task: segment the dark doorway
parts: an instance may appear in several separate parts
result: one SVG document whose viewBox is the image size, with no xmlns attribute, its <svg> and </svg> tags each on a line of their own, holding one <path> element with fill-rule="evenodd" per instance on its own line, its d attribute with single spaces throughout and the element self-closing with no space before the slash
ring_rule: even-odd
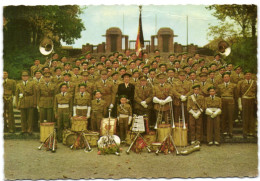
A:
<svg viewBox="0 0 260 181">
<path fill-rule="evenodd" d="M 113 52 L 117 51 L 117 36 L 119 35 L 111 35 L 111 52 Z"/>
<path fill-rule="evenodd" d="M 169 40 L 170 36 L 168 35 L 162 35 L 163 43 L 163 52 L 169 52 Z"/>
</svg>

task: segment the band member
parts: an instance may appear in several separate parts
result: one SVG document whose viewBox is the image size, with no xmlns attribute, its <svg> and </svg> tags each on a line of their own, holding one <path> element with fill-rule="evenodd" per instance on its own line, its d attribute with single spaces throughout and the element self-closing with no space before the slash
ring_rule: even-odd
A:
<svg viewBox="0 0 260 181">
<path fill-rule="evenodd" d="M 252 79 L 252 75 L 251 71 L 246 71 L 244 72 L 245 76 L 245 80 L 241 80 L 238 84 L 238 97 L 239 95 L 238 104 L 239 110 L 242 111 L 243 129 L 243 134 L 244 138 L 247 138 L 247 136 L 256 136 L 256 111 L 257 113 L 256 106 L 256 99 L 257 89 L 257 85 L 256 81 Z"/>
<path fill-rule="evenodd" d="M 48 122 L 53 122 L 53 110 L 55 91 L 56 85 L 50 81 L 52 79 L 50 78 L 51 74 L 49 73 L 45 73 L 44 76 L 44 82 L 43 82 L 38 86 L 37 101 L 37 108 L 39 109 L 40 119 L 40 123 L 43 123 L 45 119 Z"/>
<path fill-rule="evenodd" d="M 122 95 L 126 95 L 129 101 L 130 105 L 133 105 L 134 98 L 135 86 L 133 84 L 129 83 L 130 81 L 130 79 L 131 75 L 127 73 L 126 73 L 121 76 L 123 80 L 123 83 L 119 84 L 118 88 L 118 92 L 117 93 L 119 98 Z"/>
<path fill-rule="evenodd" d="M 3 94 L 4 104 L 4 132 L 14 133 L 15 131 L 15 126 L 13 110 L 13 97 L 15 96 L 16 84 L 15 80 L 9 79 L 8 76 L 8 72 L 6 71 L 4 71 L 3 80 L 4 78 L 3 86 L 4 90 Z"/>
<path fill-rule="evenodd" d="M 174 120 L 177 121 L 178 121 L 181 116 L 181 103 L 184 103 L 184 111 L 185 119 L 188 120 L 187 103 L 187 97 L 192 94 L 192 84 L 190 81 L 186 80 L 186 72 L 182 70 L 180 70 L 178 76 L 179 74 L 179 79 L 174 82 L 172 90 L 172 93 L 174 97 L 173 101 L 174 109 Z"/>
<path fill-rule="evenodd" d="M 221 97 L 222 101 L 222 108 L 221 122 L 222 120 L 221 128 L 222 132 L 224 135 L 228 135 L 231 139 L 233 136 L 232 132 L 233 130 L 234 113 L 235 105 L 235 101 L 237 97 L 237 85 L 233 83 L 230 82 L 230 73 L 226 72 L 222 75 L 224 83 L 218 85 L 217 90 L 218 95 Z"/>
<path fill-rule="evenodd" d="M 220 117 L 222 106 L 221 98 L 217 97 L 216 94 L 216 88 L 213 86 L 212 86 L 208 88 L 209 94 L 210 96 L 205 98 L 205 113 L 207 116 L 207 141 L 208 145 L 213 145 L 213 143 L 218 146 L 220 145 Z"/>
<path fill-rule="evenodd" d="M 51 80 L 55 85 L 56 85 L 60 84 L 63 80 L 63 76 L 61 74 L 62 72 L 62 68 L 60 67 L 56 67 L 55 70 L 55 76 L 54 74 Z"/>
<path fill-rule="evenodd" d="M 40 60 L 39 59 L 35 59 L 34 61 L 34 65 L 32 66 L 31 67 L 31 76 L 35 74 L 33 73 L 38 70 L 40 70 L 44 67 L 42 66 L 44 65 L 40 64 Z"/>
<path fill-rule="evenodd" d="M 200 94 L 204 96 L 205 97 L 209 96 L 209 94 L 207 90 L 209 87 L 213 86 L 212 84 L 207 82 L 207 78 L 208 78 L 207 76 L 208 74 L 204 72 L 203 72 L 199 74 L 200 78 L 200 86 L 201 90 Z"/>
<path fill-rule="evenodd" d="M 155 85 L 153 88 L 153 94 L 154 110 L 156 111 L 157 119 L 159 113 L 162 114 L 162 120 L 160 121 L 164 121 L 167 125 L 168 123 L 169 125 L 171 116 L 170 114 L 170 110 L 171 106 L 170 105 L 172 100 L 171 96 L 171 92 L 170 92 L 172 88 L 171 85 L 167 84 L 166 81 L 166 75 L 162 73 L 157 75 L 158 81 L 159 79 L 159 84 Z"/>
<path fill-rule="evenodd" d="M 148 116 L 149 120 L 151 120 L 150 113 L 152 109 L 152 87 L 148 86 L 147 81 L 147 77 L 145 76 L 140 76 L 139 79 L 140 83 L 137 86 L 135 90 L 134 101 L 134 109 L 136 114 L 138 115 L 142 115 L 146 114 Z"/>
<path fill-rule="evenodd" d="M 100 129 L 101 121 L 107 113 L 107 109 L 106 102 L 105 100 L 101 99 L 102 95 L 100 90 L 96 90 L 93 92 L 94 98 L 91 102 L 91 130 L 94 131 L 99 131 Z"/>
<path fill-rule="evenodd" d="M 32 81 L 28 81 L 29 77 L 29 75 L 27 71 L 23 71 L 22 74 L 22 80 L 21 82 L 17 84 L 16 93 L 16 102 L 17 108 L 21 110 L 21 122 L 22 130 L 21 134 L 27 133 L 30 135 L 32 135 L 33 131 L 33 108 L 36 108 L 36 90 L 35 85 Z"/>
<path fill-rule="evenodd" d="M 78 85 L 79 90 L 80 91 L 75 93 L 74 103 L 73 112 L 73 116 L 82 116 L 87 117 L 87 120 L 90 116 L 90 111 L 91 98 L 90 94 L 86 91 L 86 84 L 82 83 Z"/>
<path fill-rule="evenodd" d="M 189 113 L 189 127 L 191 144 L 195 143 L 197 141 L 202 141 L 202 130 L 203 128 L 202 115 L 204 107 L 204 97 L 198 93 L 200 93 L 200 85 L 197 84 L 197 85 L 192 86 L 193 92 L 193 94 L 188 97 L 187 105 L 187 109 Z"/>
<path fill-rule="evenodd" d="M 65 128 L 66 129 L 70 128 L 70 118 L 72 117 L 73 109 L 73 100 L 72 95 L 66 90 L 68 90 L 68 86 L 66 83 L 62 83 L 59 87 L 60 89 L 60 93 L 59 93 L 55 96 L 54 103 L 54 111 L 55 117 L 57 120 L 57 138 L 58 142 L 62 142 L 62 132 Z"/>
<path fill-rule="evenodd" d="M 95 84 L 95 90 L 100 90 L 102 95 L 102 99 L 106 101 L 106 107 L 112 109 L 114 107 L 115 101 L 115 94 L 113 87 L 113 82 L 109 80 L 107 76 L 107 72 L 106 70 L 102 70 L 101 73 L 101 79 L 98 80 Z"/>
<path fill-rule="evenodd" d="M 88 80 L 89 76 L 88 78 L 89 73 L 86 71 L 82 71 L 84 72 L 81 72 L 82 79 L 80 83 L 84 83 L 86 86 L 86 90 L 90 95 L 92 100 L 92 96 L 94 89 L 94 84 Z M 79 87 L 76 87 L 76 88 L 75 92 L 79 92 Z"/>
<path fill-rule="evenodd" d="M 64 75 L 63 73 L 63 77 L 64 81 L 58 86 L 60 87 L 61 84 L 66 83 L 68 86 L 68 91 L 67 89 L 68 93 L 70 93 L 74 98 L 76 85 L 75 83 L 71 81 L 71 74 L 69 73 L 65 73 Z M 60 93 L 58 92 L 57 91 L 59 91 L 59 89 L 57 90 L 56 91 L 56 94 Z"/>
<path fill-rule="evenodd" d="M 132 120 L 132 110 L 131 106 L 127 103 L 127 97 L 125 95 L 121 95 L 120 98 L 120 103 L 117 107 L 117 112 L 119 124 L 120 134 L 120 140 L 121 138 L 122 142 L 125 142 L 126 137 L 128 129 L 128 125 L 130 125 Z"/>
</svg>

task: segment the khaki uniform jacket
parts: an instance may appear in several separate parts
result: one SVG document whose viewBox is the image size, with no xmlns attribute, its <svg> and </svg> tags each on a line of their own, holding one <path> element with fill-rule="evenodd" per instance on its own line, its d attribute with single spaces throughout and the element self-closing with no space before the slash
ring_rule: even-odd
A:
<svg viewBox="0 0 260 181">
<path fill-rule="evenodd" d="M 74 101 L 74 105 L 83 106 L 90 106 L 91 104 L 91 96 L 88 92 L 84 92 L 83 94 L 83 98 L 80 92 L 76 92 L 78 93 L 75 93 Z"/>
<path fill-rule="evenodd" d="M 222 103 L 221 98 L 220 98 L 216 96 L 215 95 L 213 101 L 210 95 L 209 97 L 206 97 L 205 100 L 205 109 L 210 108 L 218 108 L 222 109 Z"/>
<path fill-rule="evenodd" d="M 237 84 L 236 84 L 229 82 L 228 88 L 227 86 L 226 88 L 225 83 L 219 84 L 217 88 L 217 95 L 221 97 L 233 97 L 236 101 L 237 95 Z"/>
<path fill-rule="evenodd" d="M 63 83 L 63 76 L 62 75 L 58 77 L 59 76 L 54 75 L 51 80 L 51 83 L 52 81 L 55 85 L 59 85 L 62 81 Z"/>
<path fill-rule="evenodd" d="M 160 86 L 160 84 L 158 84 L 153 87 L 152 96 L 153 97 L 157 97 L 158 99 L 165 100 L 168 96 L 172 96 L 171 92 L 172 88 L 170 84 L 165 83 L 163 87 Z M 165 104 L 165 105 L 161 107 L 163 107 L 162 111 L 165 111 L 170 109 L 170 108 L 169 104 Z M 158 111 L 159 111 L 161 106 L 158 104 L 154 104 L 154 109 Z"/>
<path fill-rule="evenodd" d="M 249 85 L 247 80 L 243 80 L 239 82 L 237 86 L 238 94 L 239 97 L 245 96 L 252 97 L 256 97 L 257 93 L 257 84 L 255 80 L 254 80 L 253 84 L 247 94 L 245 95 L 246 92 L 250 86 L 252 81 L 252 78 L 249 83 Z"/>
<path fill-rule="evenodd" d="M 17 108 L 29 108 L 36 107 L 36 102 L 37 104 L 36 97 L 36 88 L 34 83 L 32 82 L 34 81 L 27 81 L 26 87 L 23 82 L 22 80 L 21 82 L 17 84 L 16 91 L 16 102 Z M 23 98 L 19 98 L 19 94 L 23 94 Z"/>
<path fill-rule="evenodd" d="M 196 96 L 193 94 L 195 98 L 197 103 L 202 110 L 204 110 L 205 106 L 205 100 L 204 96 L 201 95 L 197 95 L 197 99 Z M 187 106 L 187 110 L 190 111 L 191 109 L 194 110 L 199 110 L 199 108 L 197 106 L 193 101 L 191 97 L 191 96 L 188 97 Z"/>
<path fill-rule="evenodd" d="M 72 82 L 77 84 L 78 86 L 78 83 L 82 81 L 82 79 L 81 75 L 77 75 L 73 74 L 71 78 L 71 80 Z"/>
<path fill-rule="evenodd" d="M 58 109 L 58 104 L 69 104 L 69 114 L 72 115 L 73 111 L 73 99 L 71 94 L 67 92 L 63 97 L 63 94 L 60 93 L 55 96 L 54 103 L 54 113 L 57 114 L 58 112 L 57 113 Z"/>
<path fill-rule="evenodd" d="M 138 85 L 140 81 L 139 80 L 138 78 L 130 78 L 129 84 L 130 83 L 134 85 L 134 86 Z"/>
<path fill-rule="evenodd" d="M 204 96 L 205 97 L 209 96 L 209 92 L 206 90 L 210 87 L 214 85 L 210 83 L 209 84 L 206 80 L 203 86 L 203 82 L 200 82 L 200 90 L 201 88 L 200 94 Z"/>
<path fill-rule="evenodd" d="M 111 104 L 109 103 L 115 104 L 115 98 L 116 92 L 114 92 L 113 86 L 113 82 L 108 80 L 108 78 L 105 83 L 105 85 L 103 81 L 104 80 L 99 79 L 95 84 L 95 90 L 100 90 L 103 97 L 106 96 L 106 97 L 109 96 L 109 100 L 106 99 L 106 101 L 110 101 L 112 102 L 107 102 L 107 104 Z"/>
<path fill-rule="evenodd" d="M 175 106 L 179 106 L 181 104 L 180 97 L 181 95 L 188 96 L 192 94 L 192 83 L 190 81 L 184 80 L 183 82 L 179 80 L 176 80 L 178 81 L 174 82 L 173 89 L 172 88 L 172 93 L 174 97 L 173 102 Z"/>
<path fill-rule="evenodd" d="M 242 73 L 238 74 L 236 73 L 231 76 L 230 77 L 230 82 L 237 84 L 238 84 L 239 81 L 244 80 L 244 74 Z"/>
<path fill-rule="evenodd" d="M 68 93 L 70 93 L 73 97 L 75 95 L 76 83 L 75 83 L 71 81 L 69 81 L 68 84 Z M 58 86 L 56 90 L 56 94 L 60 93 L 60 85 L 63 83 L 67 83 L 65 82 L 61 82 Z"/>
<path fill-rule="evenodd" d="M 3 96 L 4 94 L 4 99 L 8 100 L 9 99 L 14 95 L 15 95 L 16 87 L 16 81 L 11 79 L 8 79 L 7 77 L 6 82 L 4 80 L 3 85 L 4 91 Z"/>
<path fill-rule="evenodd" d="M 100 98 L 99 104 L 97 100 L 98 99 L 93 99 L 91 102 L 91 110 L 92 114 L 94 112 L 102 114 L 103 116 L 107 114 L 107 112 L 106 101 L 105 101 L 101 99 Z"/>
<path fill-rule="evenodd" d="M 90 94 L 91 98 L 94 90 L 94 88 L 95 88 L 93 83 L 89 81 L 84 82 L 86 81 L 83 81 L 79 82 L 79 84 L 82 83 L 86 84 L 86 91 Z M 77 85 L 76 88 L 75 93 L 79 92 L 79 88 Z"/>
<path fill-rule="evenodd" d="M 54 83 L 50 82 L 48 84 L 48 88 L 45 82 L 41 82 L 38 87 L 37 98 L 37 105 L 41 108 L 53 108 L 54 102 L 55 93 L 56 85 Z"/>
<path fill-rule="evenodd" d="M 128 103 L 124 104 L 125 105 L 122 104 L 118 105 L 117 108 L 117 115 L 120 116 L 120 114 L 124 114 L 130 116 L 132 116 L 132 109 L 130 105 L 131 104 L 126 104 Z"/>
<path fill-rule="evenodd" d="M 146 101 L 146 103 L 148 106 L 147 110 L 152 108 L 152 102 L 153 96 L 152 98 L 153 92 L 153 91 L 152 87 L 148 86 L 145 86 L 143 90 L 143 87 L 139 85 L 135 88 L 134 103 L 134 108 L 137 109 L 141 109 L 141 110 L 145 108 L 141 105 L 142 100 L 143 101 Z"/>
<path fill-rule="evenodd" d="M 148 78 L 147 81 L 150 86 L 153 87 L 159 83 L 157 79 L 155 78 L 151 79 L 153 78 Z"/>
</svg>

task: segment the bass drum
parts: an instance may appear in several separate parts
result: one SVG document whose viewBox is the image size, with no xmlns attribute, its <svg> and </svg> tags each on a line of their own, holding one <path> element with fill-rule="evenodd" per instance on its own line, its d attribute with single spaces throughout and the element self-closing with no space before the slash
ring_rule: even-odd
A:
<svg viewBox="0 0 260 181">
<path fill-rule="evenodd" d="M 98 148 L 104 148 L 107 144 L 108 142 L 109 144 L 109 139 L 114 139 L 115 142 L 117 146 L 120 146 L 120 138 L 116 135 L 112 135 L 110 136 L 104 136 L 100 137 L 100 139 L 98 141 Z"/>
</svg>

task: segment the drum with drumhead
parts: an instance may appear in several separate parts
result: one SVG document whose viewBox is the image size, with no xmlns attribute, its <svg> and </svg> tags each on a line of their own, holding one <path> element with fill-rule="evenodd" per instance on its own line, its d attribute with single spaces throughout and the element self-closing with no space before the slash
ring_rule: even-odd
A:
<svg viewBox="0 0 260 181">
<path fill-rule="evenodd" d="M 144 135 L 144 138 L 148 144 L 149 145 L 150 145 L 154 142 L 156 142 L 156 132 L 154 131 L 149 131 L 149 133 Z"/>
<path fill-rule="evenodd" d="M 162 143 L 166 137 L 170 134 L 171 134 L 171 129 L 172 129 L 170 124 L 162 124 L 158 125 L 157 133 L 158 133 L 157 141 Z"/>
<path fill-rule="evenodd" d="M 173 130 L 173 139 L 175 143 L 176 146 L 187 146 L 188 144 L 187 128 L 187 124 L 184 125 L 186 125 L 186 129 L 183 129 L 183 123 L 175 123 L 175 128 Z"/>
<path fill-rule="evenodd" d="M 108 135 L 106 134 L 108 133 L 110 135 L 112 135 L 116 134 L 116 129 L 117 119 L 113 118 L 104 118 L 101 120 L 100 132 L 100 136 Z M 110 123 L 109 124 L 109 119 L 110 119 Z"/>
<path fill-rule="evenodd" d="M 45 123 L 40 123 L 40 142 L 44 142 L 49 136 L 53 131 L 54 129 L 55 123 L 53 122 L 47 122 Z"/>
<path fill-rule="evenodd" d="M 75 143 L 75 142 L 77 138 L 77 137 L 76 133 L 71 131 L 72 130 L 66 129 L 64 130 L 63 131 L 63 139 L 62 141 L 64 145 L 70 146 Z"/>
<path fill-rule="evenodd" d="M 75 116 L 71 118 L 71 130 L 73 131 L 80 132 L 78 131 L 83 131 L 87 130 L 87 126 L 88 122 L 86 117 L 82 116 Z"/>
<path fill-rule="evenodd" d="M 84 135 L 87 140 L 89 143 L 89 145 L 93 147 L 93 146 L 97 146 L 97 144 L 99 137 L 99 133 L 97 132 L 91 131 L 89 131 L 84 134 Z"/>
</svg>

